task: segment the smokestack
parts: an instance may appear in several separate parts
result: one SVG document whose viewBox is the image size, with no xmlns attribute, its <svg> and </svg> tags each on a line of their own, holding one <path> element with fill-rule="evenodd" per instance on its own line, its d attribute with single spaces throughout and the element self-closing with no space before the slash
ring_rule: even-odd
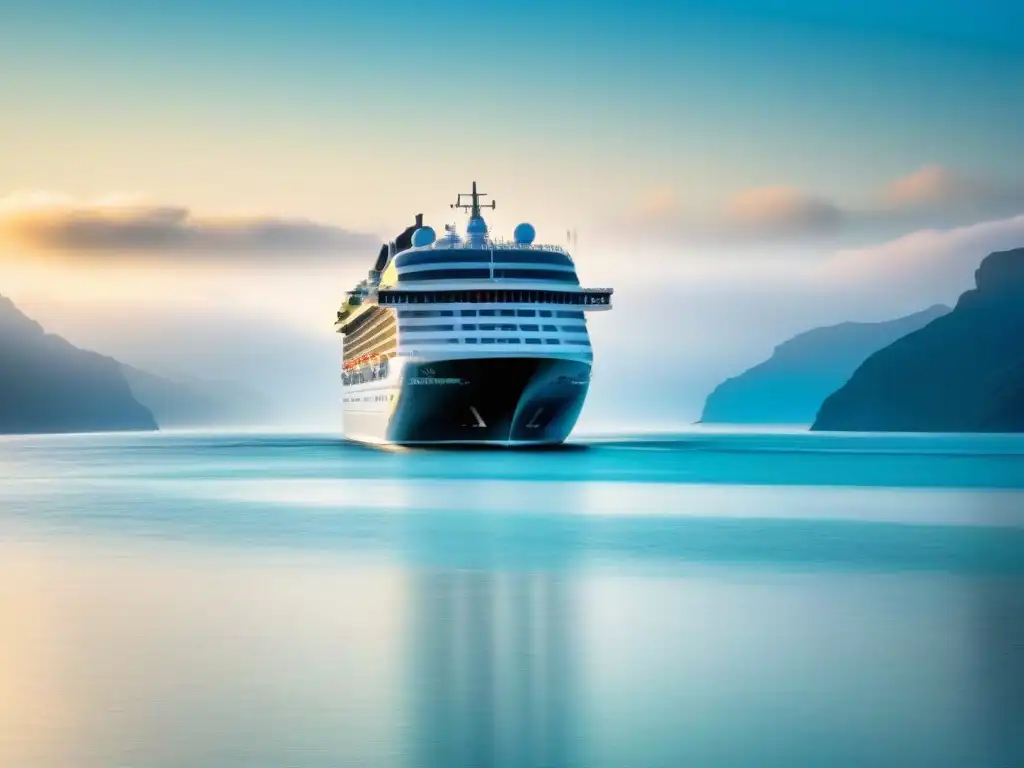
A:
<svg viewBox="0 0 1024 768">
<path fill-rule="evenodd" d="M 420 213 L 416 215 L 416 227 L 419 228 L 423 226 L 423 215 L 424 214 Z"/>
</svg>

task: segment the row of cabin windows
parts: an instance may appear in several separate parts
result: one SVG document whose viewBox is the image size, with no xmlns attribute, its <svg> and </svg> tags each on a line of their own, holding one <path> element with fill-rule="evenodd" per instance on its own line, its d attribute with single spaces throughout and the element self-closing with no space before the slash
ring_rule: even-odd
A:
<svg viewBox="0 0 1024 768">
<path fill-rule="evenodd" d="M 572 334 L 586 334 L 586 327 L 582 325 L 575 325 L 559 326 L 546 324 L 542 326 L 535 324 L 523 324 L 517 325 L 513 323 L 462 323 L 460 326 L 461 330 L 504 331 L 513 331 L 520 330 L 530 332 L 537 332 L 541 330 L 545 332 L 556 332 L 560 330 Z M 402 335 L 451 331 L 455 330 L 454 324 L 432 324 L 428 325 L 410 326 L 402 329 Z"/>
<path fill-rule="evenodd" d="M 344 347 L 344 355 L 345 359 L 353 359 L 361 356 L 365 354 L 372 354 L 385 355 L 394 352 L 397 348 L 397 337 L 393 335 L 367 344 L 362 344 L 358 346 Z"/>
<path fill-rule="evenodd" d="M 366 354 L 384 357 L 391 356 L 397 352 L 397 339 L 392 338 L 374 345 L 357 349 L 345 349 L 344 356 L 345 361 L 353 360 Z"/>
<path fill-rule="evenodd" d="M 397 324 L 393 317 L 386 322 L 367 329 L 354 335 L 350 334 L 344 337 L 344 347 L 347 353 L 358 350 L 365 351 L 365 348 L 378 345 L 396 338 Z"/>
<path fill-rule="evenodd" d="M 387 342 L 395 338 L 395 323 L 392 321 L 370 331 L 365 334 L 361 334 L 356 337 L 350 336 L 345 337 L 345 347 L 346 353 L 356 354 L 357 351 L 360 352 L 368 351 L 368 347 L 374 347 Z"/>
<path fill-rule="evenodd" d="M 352 321 L 343 329 L 346 336 L 350 336 L 371 323 L 389 315 L 385 312 L 379 309 L 371 309 Z"/>
<path fill-rule="evenodd" d="M 570 257 L 564 253 L 527 250 L 518 251 L 501 249 L 497 251 L 486 249 L 453 249 L 449 250 L 417 251 L 401 254 L 395 258 L 395 265 L 399 268 L 426 264 L 459 263 L 487 263 L 553 265 L 572 267 L 573 263 Z"/>
<path fill-rule="evenodd" d="M 570 311 L 534 310 L 530 309 L 504 310 L 484 309 L 486 310 L 459 310 L 459 316 L 464 317 L 488 316 L 517 317 L 553 317 L 575 319 L 584 319 L 584 313 L 580 311 Z M 399 317 L 403 319 L 451 317 L 455 314 L 453 310 L 399 310 Z"/>
<path fill-rule="evenodd" d="M 396 321 L 394 313 L 379 309 L 373 312 L 365 321 L 345 329 L 344 336 L 346 343 L 353 344 L 378 334 L 383 327 L 395 327 Z"/>
<path fill-rule="evenodd" d="M 438 280 L 477 280 L 488 279 L 492 277 L 490 269 L 474 268 L 466 269 L 434 269 L 415 272 L 400 273 L 398 279 L 399 283 Z M 515 279 L 551 281 L 568 283 L 578 285 L 580 281 L 574 272 L 539 269 L 511 268 L 499 268 L 494 270 L 493 278 L 498 279 Z"/>
<path fill-rule="evenodd" d="M 468 338 L 462 339 L 450 337 L 446 338 L 440 338 L 422 339 L 419 343 L 426 345 L 485 344 L 503 344 L 556 345 L 565 344 L 569 345 L 590 346 L 590 342 L 584 338 L 564 341 L 556 338 L 547 338 L 529 337 L 522 339 L 515 337 L 498 337 Z"/>
<path fill-rule="evenodd" d="M 357 397 L 347 397 L 343 398 L 343 402 L 347 403 L 352 402 L 388 402 L 394 400 L 394 394 L 388 395 L 381 395 Z"/>
<path fill-rule="evenodd" d="M 344 335 L 347 343 L 353 344 L 374 336 L 378 334 L 382 328 L 391 327 L 395 326 L 395 319 L 391 313 L 383 312 L 379 316 L 372 321 L 352 330 Z"/>
<path fill-rule="evenodd" d="M 479 290 L 475 289 L 440 291 L 400 291 L 384 289 L 378 293 L 378 304 L 383 305 L 476 303 L 518 303 L 568 305 L 609 305 L 611 293 L 592 293 L 537 290 Z"/>
<path fill-rule="evenodd" d="M 561 330 L 567 333 L 574 334 L 587 334 L 586 326 L 564 326 L 529 324 L 492 324 L 488 323 L 480 324 L 470 324 L 464 323 L 460 326 L 462 330 L 503 331 L 512 331 L 521 330 L 527 332 L 557 332 Z"/>
</svg>

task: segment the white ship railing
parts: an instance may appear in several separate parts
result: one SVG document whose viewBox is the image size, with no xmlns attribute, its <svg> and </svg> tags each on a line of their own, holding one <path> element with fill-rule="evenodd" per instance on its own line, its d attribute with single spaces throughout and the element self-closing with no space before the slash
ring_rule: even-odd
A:
<svg viewBox="0 0 1024 768">
<path fill-rule="evenodd" d="M 457 241 L 450 241 L 442 239 L 435 242 L 429 246 L 425 246 L 422 250 L 436 249 L 441 250 L 453 249 L 494 250 L 533 250 L 555 252 L 569 255 L 568 251 L 561 246 L 548 244 L 527 244 L 499 239 L 487 239 L 483 241 L 474 241 L 470 239 L 461 239 Z"/>
</svg>

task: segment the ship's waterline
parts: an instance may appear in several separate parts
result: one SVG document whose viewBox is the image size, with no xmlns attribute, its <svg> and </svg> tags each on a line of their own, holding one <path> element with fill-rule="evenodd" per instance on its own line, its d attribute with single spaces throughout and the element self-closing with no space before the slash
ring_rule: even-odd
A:
<svg viewBox="0 0 1024 768">
<path fill-rule="evenodd" d="M 342 376 L 344 431 L 347 438 L 370 443 L 428 444 L 459 443 L 513 445 L 547 445 L 561 443 L 570 435 L 586 399 L 593 357 L 585 312 L 610 309 L 612 289 L 581 289 L 572 257 L 560 247 L 533 245 L 533 227 L 520 224 L 513 242 L 492 241 L 480 212 L 482 205 L 474 183 L 471 203 L 452 205 L 471 210 L 465 240 L 450 226 L 440 241 L 418 215 L 415 224 L 382 249 L 368 278 L 358 285 L 338 313 L 337 326 L 345 338 Z"/>
</svg>

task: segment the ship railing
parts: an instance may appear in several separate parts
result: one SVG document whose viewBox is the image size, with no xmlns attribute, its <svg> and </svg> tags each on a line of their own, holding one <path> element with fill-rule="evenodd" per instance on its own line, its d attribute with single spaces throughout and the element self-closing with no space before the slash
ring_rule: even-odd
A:
<svg viewBox="0 0 1024 768">
<path fill-rule="evenodd" d="M 548 244 L 528 244 L 500 239 L 488 239 L 482 242 L 467 239 L 456 242 L 445 241 L 437 243 L 440 249 L 462 249 L 485 250 L 489 249 L 498 250 L 534 250 L 561 253 L 568 255 L 568 251 L 561 246 Z"/>
</svg>

